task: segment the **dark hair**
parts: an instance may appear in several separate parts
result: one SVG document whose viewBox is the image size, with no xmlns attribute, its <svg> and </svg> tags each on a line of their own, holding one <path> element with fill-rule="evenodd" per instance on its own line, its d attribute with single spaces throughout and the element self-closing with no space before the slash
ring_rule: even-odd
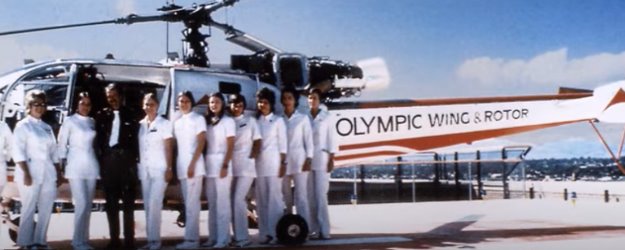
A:
<svg viewBox="0 0 625 250">
<path fill-rule="evenodd" d="M 221 109 L 219 110 L 219 114 L 215 114 L 210 110 L 210 106 L 208 107 L 207 108 L 207 112 L 205 117 L 207 124 L 214 125 L 218 123 L 224 115 L 225 113 L 225 108 L 226 104 L 225 99 L 222 94 L 218 92 L 214 92 L 214 93 L 209 94 L 209 104 L 210 102 L 210 98 L 219 98 L 222 103 Z"/>
<path fill-rule="evenodd" d="M 149 92 L 151 93 L 146 93 L 143 98 L 143 101 L 145 101 L 145 99 L 149 99 L 152 100 L 158 104 L 160 104 L 160 103 L 155 93 Z"/>
<path fill-rule="evenodd" d="M 307 96 L 309 96 L 313 94 L 317 94 L 321 100 L 322 93 L 321 90 L 320 90 L 316 88 L 312 88 L 307 91 Z"/>
<path fill-rule="evenodd" d="M 120 86 L 116 83 L 113 82 L 109 84 L 105 87 L 105 91 L 107 92 L 112 91 L 116 91 L 121 97 L 121 90 Z"/>
<path fill-rule="evenodd" d="M 78 113 L 77 112 L 79 104 L 82 99 L 83 98 L 87 98 L 92 99 L 87 91 L 81 91 L 83 92 L 79 92 L 74 99 L 73 103 L 74 105 L 74 113 Z"/>
<path fill-rule="evenodd" d="M 281 101 L 283 104 L 284 106 L 283 100 L 285 92 L 286 93 L 290 93 L 293 97 L 295 100 L 295 104 L 294 108 L 297 108 L 299 104 L 299 94 L 296 89 L 290 86 L 287 86 L 281 90 Z"/>
<path fill-rule="evenodd" d="M 238 94 L 231 94 L 229 97 L 229 102 L 230 104 L 235 103 L 243 103 L 244 107 L 245 106 L 247 105 L 245 97 L 237 93 Z"/>
<path fill-rule="evenodd" d="M 271 90 L 266 87 L 265 86 L 256 93 L 256 97 L 257 101 L 263 99 L 267 100 L 269 103 L 271 112 L 274 112 L 275 106 L 275 94 Z M 260 111 L 257 115 L 258 116 L 260 115 Z"/>
<path fill-rule="evenodd" d="M 184 90 L 177 95 L 177 99 L 180 99 L 180 97 L 184 96 L 188 98 L 191 102 L 191 107 L 194 107 L 195 105 L 195 101 L 193 95 L 190 91 L 186 90 Z"/>
</svg>

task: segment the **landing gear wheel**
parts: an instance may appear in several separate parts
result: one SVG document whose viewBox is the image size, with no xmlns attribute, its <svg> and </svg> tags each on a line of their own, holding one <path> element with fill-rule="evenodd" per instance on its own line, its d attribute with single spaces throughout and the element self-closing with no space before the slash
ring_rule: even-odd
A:
<svg viewBox="0 0 625 250">
<path fill-rule="evenodd" d="M 184 228 L 185 226 L 185 224 L 186 218 L 184 210 L 183 212 L 180 212 L 179 216 L 177 218 L 176 223 L 180 228 Z"/>
<path fill-rule="evenodd" d="M 18 232 L 12 228 L 9 228 L 9 231 L 8 231 L 10 239 L 15 243 L 17 243 L 17 240 Z M 20 219 L 20 217 L 17 217 L 13 219 L 12 218 L 11 223 L 13 223 L 15 225 L 19 225 Z"/>
<path fill-rule="evenodd" d="M 306 241 L 309 231 L 307 223 L 304 218 L 299 215 L 287 214 L 282 217 L 277 224 L 276 233 L 278 240 L 281 244 L 288 245 L 301 245 Z"/>
</svg>

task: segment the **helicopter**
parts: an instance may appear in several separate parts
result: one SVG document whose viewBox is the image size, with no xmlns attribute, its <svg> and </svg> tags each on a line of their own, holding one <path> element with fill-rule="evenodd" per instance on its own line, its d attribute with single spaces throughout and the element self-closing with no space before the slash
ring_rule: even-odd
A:
<svg viewBox="0 0 625 250">
<path fill-rule="evenodd" d="M 298 53 L 286 52 L 228 24 L 215 21 L 211 15 L 221 9 L 234 5 L 238 0 L 223 0 L 185 8 L 172 3 L 159 8 L 160 14 L 144 16 L 134 14 L 111 20 L 1 32 L 0 36 L 60 29 L 112 24 L 132 25 L 149 22 L 183 23 L 183 58 L 172 56 L 166 62 L 142 62 L 117 59 L 113 55 L 100 59 L 63 59 L 31 63 L 0 76 L 0 118 L 12 127 L 25 116 L 24 97 L 27 92 L 36 89 L 44 90 L 48 98 L 47 112 L 43 118 L 57 132 L 64 119 L 72 112 L 75 93 L 86 91 L 91 93 L 94 111 L 106 106 L 103 88 L 110 82 L 119 83 L 125 96 L 125 105 L 141 115 L 140 102 L 145 93 L 156 93 L 161 102 L 158 113 L 174 121 L 179 114 L 174 95 L 183 90 L 190 90 L 199 104 L 194 109 L 202 114 L 207 108 L 205 94 L 213 92 L 228 94 L 238 93 L 253 101 L 256 91 L 265 87 L 279 94 L 281 88 L 291 86 L 302 92 L 312 88 L 321 90 L 324 104 L 334 118 L 336 131 L 339 136 L 340 151 L 336 157 L 336 166 L 343 167 L 490 138 L 578 122 L 625 122 L 621 115 L 625 109 L 625 82 L 616 82 L 591 90 L 563 89 L 557 94 L 547 95 L 416 100 L 362 101 L 345 101 L 358 96 L 361 91 L 388 85 L 390 77 L 383 58 L 376 58 L 355 64 L 318 56 L 311 57 Z M 206 53 L 208 46 L 207 35 L 201 33 L 203 27 L 211 27 L 223 31 L 227 41 L 248 50 L 252 54 L 232 55 L 228 66 L 211 64 Z M 179 201 L 178 185 L 170 185 L 166 192 L 166 199 L 176 209 L 175 201 Z M 71 203 L 68 184 L 59 187 L 58 202 Z M 19 194 L 13 184 L 4 189 L 4 196 L 18 200 Z M 290 237 L 282 242 L 300 244 L 305 236 L 284 232 Z M 246 113 L 255 112 L 254 102 L 247 102 Z M 275 112 L 280 113 L 282 109 L 278 103 Z M 307 110 L 303 104 L 300 109 Z"/>
<path fill-rule="evenodd" d="M 42 118 L 57 133 L 65 118 L 72 113 L 75 93 L 86 91 L 90 93 L 94 112 L 106 106 L 106 99 L 102 90 L 108 84 L 115 81 L 124 94 L 124 105 L 135 112 L 137 118 L 142 116 L 141 99 L 147 93 L 156 93 L 162 104 L 158 113 L 173 120 L 180 114 L 172 96 L 184 90 L 192 92 L 198 103 L 193 110 L 203 114 L 207 107 L 206 93 L 219 92 L 225 95 L 238 93 L 248 100 L 254 100 L 256 91 L 264 87 L 278 93 L 285 86 L 293 87 L 300 91 L 314 88 L 322 90 L 324 101 L 357 95 L 366 85 L 373 86 L 388 81 L 388 73 L 383 59 L 367 60 L 362 66 L 324 57 L 308 57 L 302 54 L 285 52 L 229 25 L 215 21 L 211 16 L 214 11 L 236 4 L 237 0 L 224 0 L 185 8 L 172 3 L 159 8 L 160 14 L 148 16 L 132 15 L 111 20 L 2 32 L 0 36 L 60 29 L 109 24 L 135 24 L 147 22 L 170 22 L 183 23 L 183 59 L 171 58 L 163 63 L 141 62 L 115 59 L 111 54 L 102 59 L 64 59 L 29 63 L 0 77 L 0 116 L 11 128 L 25 116 L 24 99 L 25 93 L 35 89 L 43 90 L 46 94 L 48 103 L 46 115 Z M 245 55 L 232 55 L 230 66 L 211 65 L 206 53 L 208 49 L 207 35 L 201 34 L 201 29 L 208 26 L 225 32 L 226 40 L 253 52 Z M 169 208 L 180 210 L 180 196 L 178 183 L 167 188 L 165 200 L 172 204 Z M 287 244 L 301 243 L 308 229 L 302 228 L 299 234 L 285 234 L 281 242 Z M 58 204 L 72 203 L 68 184 L 59 187 Z M 14 200 L 20 200 L 14 185 L 10 183 L 4 192 L 4 196 Z M 6 218 L 4 222 L 11 222 L 10 233 L 12 240 L 16 238 L 16 227 L 18 218 Z M 376 68 L 382 74 L 377 76 L 366 75 L 362 68 Z M 246 113 L 254 113 L 255 107 L 253 102 L 248 102 Z M 184 226 L 184 216 L 181 212 L 177 222 L 180 226 Z M 281 108 L 279 103 L 275 111 L 280 112 Z M 294 226 L 306 227 L 301 223 Z"/>
</svg>

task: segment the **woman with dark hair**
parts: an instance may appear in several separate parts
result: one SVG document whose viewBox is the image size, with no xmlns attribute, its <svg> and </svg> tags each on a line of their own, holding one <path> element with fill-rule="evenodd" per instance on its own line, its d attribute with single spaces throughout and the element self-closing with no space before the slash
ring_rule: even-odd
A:
<svg viewBox="0 0 625 250">
<path fill-rule="evenodd" d="M 94 249 L 88 243 L 91 211 L 95 190 L 96 180 L 99 179 L 99 164 L 97 160 L 94 148 L 94 142 L 96 135 L 94 119 L 88 116 L 91 110 L 91 99 L 88 92 L 80 92 L 76 98 L 76 111 L 63 122 L 58 135 L 58 151 L 61 162 L 65 167 L 65 178 L 69 180 L 74 206 L 74 233 L 72 242 L 72 246 L 76 249 Z"/>
<path fill-rule="evenodd" d="M 202 188 L 202 180 L 205 173 L 205 161 L 202 153 L 206 140 L 206 125 L 205 120 L 201 115 L 196 113 L 192 110 L 195 103 L 192 93 L 188 91 L 182 91 L 177 98 L 179 109 L 183 115 L 174 122 L 174 135 L 177 145 L 177 175 L 181 183 L 181 187 L 185 205 L 185 232 L 184 241 L 176 246 L 177 249 L 195 249 L 199 247 L 199 215 L 201 208 L 200 199 Z"/>
<path fill-rule="evenodd" d="M 297 111 L 298 101 L 300 94 L 293 88 L 284 88 L 281 92 L 281 100 L 284 110 L 286 121 L 288 148 L 286 174 L 283 179 L 282 189 L 288 213 L 293 213 L 292 208 L 295 202 L 297 213 L 307 221 L 310 221 L 309 214 L 309 208 L 307 191 L 308 179 L 313 153 L 313 147 L 312 130 L 310 120 L 307 114 L 303 114 Z M 293 182 L 294 188 L 294 195 L 291 188 Z"/>
<path fill-rule="evenodd" d="M 152 250 L 156 250 L 161 248 L 161 213 L 163 204 L 163 200 L 167 184 L 173 177 L 172 169 L 173 165 L 173 128 L 171 122 L 157 114 L 159 103 L 158 99 L 154 93 L 147 93 L 143 99 L 143 109 L 146 115 L 139 123 L 139 140 L 140 160 L 138 166 L 138 175 L 141 182 L 143 200 L 146 219 L 146 231 L 148 243 L 141 249 Z"/>
<path fill-rule="evenodd" d="M 273 244 L 277 243 L 276 232 L 277 223 L 283 213 L 284 205 L 281 187 L 281 179 L 284 175 L 286 170 L 286 163 L 285 159 L 287 151 L 287 143 L 286 126 L 283 118 L 273 114 L 275 103 L 275 94 L 266 87 L 258 91 L 257 96 L 258 122 L 262 140 L 261 150 L 256 161 L 257 176 L 256 183 L 256 195 L 259 218 L 259 236 L 261 243 L 268 244 Z"/>
<path fill-rule="evenodd" d="M 231 161 L 234 143 L 235 131 L 235 123 L 233 119 L 225 115 L 225 100 L 221 93 L 213 93 L 209 95 L 209 104 L 206 119 L 206 140 L 208 141 L 206 153 L 206 183 L 205 190 L 207 199 L 209 206 L 209 240 L 202 245 L 203 247 L 220 248 L 228 246 L 230 239 L 229 231 L 230 227 L 231 215 L 230 207 L 231 205 L 230 194 L 232 175 Z"/>
<path fill-rule="evenodd" d="M 234 246 L 239 247 L 244 247 L 251 244 L 249 240 L 248 223 L 247 215 L 248 213 L 246 197 L 256 176 L 255 161 L 259 152 L 261 141 L 261 137 L 257 122 L 255 118 L 244 114 L 246 103 L 245 97 L 239 94 L 234 94 L 229 97 L 230 110 L 236 126 L 232 163 L 233 174 L 232 197 L 233 238 Z"/>
<path fill-rule="evenodd" d="M 330 225 L 328 209 L 328 200 L 327 196 L 329 188 L 329 181 L 330 173 L 334 167 L 334 156 L 338 151 L 338 145 L 336 132 L 334 128 L 334 121 L 328 112 L 320 108 L 321 91 L 312 88 L 308 93 L 308 99 L 312 120 L 314 152 L 311 167 L 312 169 L 309 178 L 309 201 L 311 208 L 310 212 L 311 220 L 308 222 L 311 234 L 313 238 L 330 239 Z"/>
<path fill-rule="evenodd" d="M 57 188 L 61 183 L 63 177 L 57 155 L 57 144 L 52 128 L 41 119 L 46 110 L 46 96 L 44 92 L 37 90 L 28 93 L 25 98 L 26 110 L 28 115 L 17 123 L 14 132 L 13 159 L 16 163 L 15 180 L 17 184 L 21 200 L 21 216 L 16 244 L 22 248 L 47 248 L 47 232 Z M 38 214 L 38 219 L 36 225 L 34 219 L 36 210 Z"/>
</svg>

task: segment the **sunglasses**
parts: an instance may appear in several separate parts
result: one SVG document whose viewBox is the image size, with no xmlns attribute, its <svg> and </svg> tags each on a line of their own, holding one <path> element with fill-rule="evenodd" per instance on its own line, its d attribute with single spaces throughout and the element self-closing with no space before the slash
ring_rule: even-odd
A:
<svg viewBox="0 0 625 250">
<path fill-rule="evenodd" d="M 45 107 L 46 105 L 45 103 L 39 102 L 35 102 L 30 105 L 33 107 Z"/>
</svg>

